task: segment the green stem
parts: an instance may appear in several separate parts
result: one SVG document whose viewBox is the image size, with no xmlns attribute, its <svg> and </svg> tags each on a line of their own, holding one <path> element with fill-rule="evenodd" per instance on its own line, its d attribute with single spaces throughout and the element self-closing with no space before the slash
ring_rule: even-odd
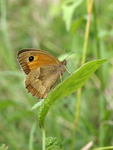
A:
<svg viewBox="0 0 113 150">
<path fill-rule="evenodd" d="M 93 7 L 93 11 L 94 25 L 94 33 L 95 37 L 94 35 L 95 39 L 95 45 L 96 49 L 97 59 L 101 59 L 100 46 L 98 35 L 97 23 L 96 14 L 96 10 L 95 3 Z M 103 79 L 102 72 L 102 68 L 101 66 L 98 70 L 98 74 L 99 78 L 101 81 L 102 86 L 101 87 L 103 91 L 103 86 L 104 88 L 103 83 Z"/>
<path fill-rule="evenodd" d="M 95 40 L 96 48 L 97 58 L 100 59 L 101 58 L 100 49 L 99 41 L 98 36 L 97 24 L 96 15 L 96 8 L 94 3 L 93 9 L 93 13 L 94 25 L 94 30 Z"/>
<path fill-rule="evenodd" d="M 36 122 L 34 122 L 32 128 L 31 129 L 29 141 L 29 150 L 33 150 L 33 136 L 35 132 L 36 124 L 37 126 Z"/>
<path fill-rule="evenodd" d="M 107 150 L 111 149 L 112 150 L 113 148 L 113 146 L 108 146 L 106 147 L 101 147 L 93 149 L 91 150 Z"/>
<path fill-rule="evenodd" d="M 74 148 L 74 143 L 76 136 L 77 129 L 78 125 L 79 115 L 80 104 L 81 92 L 82 88 L 81 87 L 78 91 L 77 97 L 77 101 L 75 115 L 75 123 L 74 121 L 75 127 L 74 128 L 73 135 L 72 139 L 71 146 L 70 150 L 73 150 Z"/>
<path fill-rule="evenodd" d="M 82 65 L 85 63 L 87 50 L 88 43 L 89 33 L 90 28 L 91 16 L 93 4 L 93 0 L 87 0 L 87 7 L 88 15 L 86 27 L 85 34 L 85 39 L 83 48 L 83 52 L 81 64 Z M 74 143 L 76 136 L 76 135 L 78 124 L 79 119 L 80 107 L 81 93 L 82 89 L 81 87 L 78 91 L 77 96 L 77 100 L 75 112 L 75 124 L 72 140 L 70 150 L 73 150 L 74 148 Z"/>
<path fill-rule="evenodd" d="M 86 59 L 86 55 L 88 43 L 89 34 L 91 19 L 92 10 L 93 4 L 93 0 L 87 0 L 87 9 L 88 15 L 86 27 L 85 34 L 85 39 L 83 48 L 83 52 L 81 65 L 83 65 L 84 64 Z M 90 2 L 89 3 L 89 1 L 90 1 Z"/>
<path fill-rule="evenodd" d="M 45 150 L 45 127 L 44 125 L 42 129 L 43 141 L 43 150 Z"/>
<path fill-rule="evenodd" d="M 105 104 L 106 106 L 105 100 L 103 95 L 104 87 L 104 81 L 102 71 L 102 67 L 100 67 L 97 72 L 97 74 L 101 82 L 101 87 L 100 92 L 99 96 L 100 94 L 99 101 L 99 108 L 100 112 L 99 114 L 100 122 L 105 119 Z M 95 43 L 94 43 L 95 45 L 97 57 L 99 59 L 101 59 L 100 42 L 99 43 L 98 33 L 97 25 L 96 12 L 96 8 L 94 4 L 93 10 L 94 26 L 94 31 Z M 99 131 L 99 146 L 104 146 L 104 141 L 106 134 L 107 134 L 104 126 L 100 126 Z"/>
</svg>

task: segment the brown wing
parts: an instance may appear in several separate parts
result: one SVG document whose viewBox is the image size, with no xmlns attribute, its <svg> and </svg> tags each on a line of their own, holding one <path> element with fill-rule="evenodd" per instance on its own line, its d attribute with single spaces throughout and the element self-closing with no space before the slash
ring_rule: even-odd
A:
<svg viewBox="0 0 113 150">
<path fill-rule="evenodd" d="M 47 52 L 41 50 L 31 49 L 24 49 L 20 51 L 19 51 L 17 55 L 17 58 L 20 64 L 20 65 L 25 73 L 26 75 L 30 73 L 30 71 L 37 67 L 39 67 L 45 65 L 53 64 L 54 65 L 60 65 L 61 63 L 57 58 Z"/>
<path fill-rule="evenodd" d="M 36 68 L 29 73 L 25 80 L 25 85 L 28 91 L 29 92 L 34 96 L 35 96 L 40 99 L 42 99 L 46 98 L 48 93 L 53 86 L 54 86 L 56 82 L 59 78 L 61 73 L 59 67 L 55 65 L 44 65 L 46 66 L 38 67 Z"/>
</svg>

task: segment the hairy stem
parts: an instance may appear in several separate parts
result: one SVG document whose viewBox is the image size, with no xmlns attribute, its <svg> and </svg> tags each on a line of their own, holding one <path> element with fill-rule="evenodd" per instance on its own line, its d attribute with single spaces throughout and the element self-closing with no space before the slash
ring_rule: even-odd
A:
<svg viewBox="0 0 113 150">
<path fill-rule="evenodd" d="M 45 150 L 45 127 L 44 125 L 42 129 L 43 141 L 43 150 Z"/>
</svg>

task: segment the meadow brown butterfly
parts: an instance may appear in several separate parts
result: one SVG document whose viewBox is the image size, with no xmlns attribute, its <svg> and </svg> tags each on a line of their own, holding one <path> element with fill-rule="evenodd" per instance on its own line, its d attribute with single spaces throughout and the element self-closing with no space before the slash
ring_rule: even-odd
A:
<svg viewBox="0 0 113 150">
<path fill-rule="evenodd" d="M 65 70 L 67 70 L 65 66 L 66 66 L 66 62 L 67 63 L 65 59 L 61 62 L 55 57 L 49 53 L 45 51 L 41 50 L 33 49 L 23 49 L 18 52 L 17 57 L 19 63 L 25 74 L 27 75 L 25 79 L 25 86 L 28 92 L 29 94 L 29 92 L 34 96 L 35 96 L 39 99 L 44 99 L 46 98 L 48 93 L 50 90 L 55 84 L 60 77 L 64 74 Z"/>
</svg>

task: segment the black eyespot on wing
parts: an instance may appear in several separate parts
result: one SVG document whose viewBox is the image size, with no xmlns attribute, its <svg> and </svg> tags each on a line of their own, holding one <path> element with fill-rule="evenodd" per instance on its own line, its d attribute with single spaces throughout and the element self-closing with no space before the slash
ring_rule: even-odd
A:
<svg viewBox="0 0 113 150">
<path fill-rule="evenodd" d="M 34 57 L 32 56 L 30 56 L 29 59 L 30 62 L 34 60 Z"/>
</svg>

